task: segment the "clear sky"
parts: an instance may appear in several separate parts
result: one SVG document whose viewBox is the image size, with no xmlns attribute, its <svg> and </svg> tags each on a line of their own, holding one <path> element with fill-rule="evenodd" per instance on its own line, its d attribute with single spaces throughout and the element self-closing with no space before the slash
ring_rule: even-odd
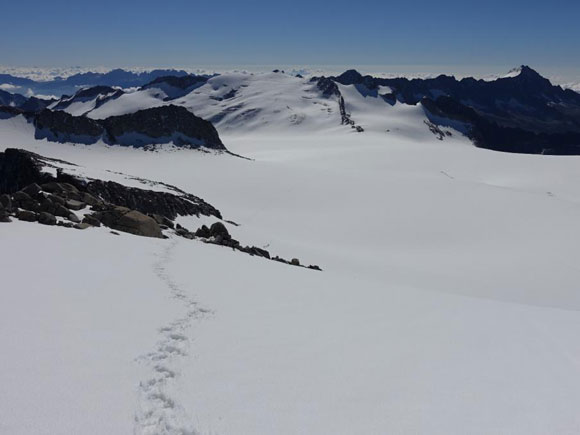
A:
<svg viewBox="0 0 580 435">
<path fill-rule="evenodd" d="M 80 0 L 5 0 L 1 5 L 0 64 L 16 66 L 169 66 L 277 64 L 326 65 L 332 64 L 349 65 L 371 64 L 378 65 L 424 64 L 457 65 L 528 65 L 578 69 L 580 65 L 580 0 L 488 0 L 482 1 L 454 0 L 344 1 L 291 0 L 283 2 L 260 0 L 233 1 L 191 0 L 90 1 Z"/>
</svg>

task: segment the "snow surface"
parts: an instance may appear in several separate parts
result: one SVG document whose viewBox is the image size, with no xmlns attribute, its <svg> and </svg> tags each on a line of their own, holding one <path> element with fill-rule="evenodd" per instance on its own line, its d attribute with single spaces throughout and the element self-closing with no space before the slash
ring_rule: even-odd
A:
<svg viewBox="0 0 580 435">
<path fill-rule="evenodd" d="M 250 108 L 260 108 L 263 117 L 243 122 L 224 118 L 218 129 L 227 148 L 253 160 L 189 150 L 162 149 L 155 152 L 99 144 L 88 146 L 35 141 L 25 122 L 16 118 L 0 121 L 0 148 L 19 147 L 79 164 L 78 170 L 101 174 L 118 172 L 171 184 L 204 198 L 239 225 L 227 227 L 240 242 L 265 247 L 272 253 L 323 267 L 323 272 L 297 268 L 186 239 L 153 240 L 124 234 L 116 236 L 104 228 L 79 231 L 18 222 L 0 225 L 0 263 L 4 272 L 0 304 L 0 432 L 14 434 L 45 433 L 122 434 L 126 433 L 279 434 L 425 433 L 434 434 L 571 434 L 580 432 L 580 315 L 578 223 L 580 219 L 580 158 L 508 154 L 474 148 L 459 132 L 439 142 L 424 125 L 425 115 L 415 107 L 385 104 L 353 87 L 341 86 L 352 118 L 366 130 L 359 134 L 342 125 L 336 109 L 321 118 L 312 114 L 320 108 L 308 99 L 308 84 L 298 79 L 282 83 L 260 102 L 250 74 L 227 83 Z M 207 93 L 188 96 L 183 104 L 217 114 L 222 106 L 208 107 L 210 93 L 228 92 L 218 81 Z M 208 221 L 190 217 L 179 220 L 191 230 Z M 291 112 L 306 114 L 301 128 L 288 121 Z"/>
</svg>

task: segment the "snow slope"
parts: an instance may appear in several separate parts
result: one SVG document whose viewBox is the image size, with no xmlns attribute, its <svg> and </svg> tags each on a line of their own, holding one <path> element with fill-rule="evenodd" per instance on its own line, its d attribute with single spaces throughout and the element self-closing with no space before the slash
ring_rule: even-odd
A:
<svg viewBox="0 0 580 435">
<path fill-rule="evenodd" d="M 252 105 L 250 76 L 242 76 L 238 88 L 248 110 L 262 105 L 262 114 L 244 122 L 224 117 L 218 128 L 226 147 L 253 160 L 169 148 L 154 152 L 117 147 L 58 144 L 34 140 L 16 118 L 0 121 L 0 149 L 13 145 L 81 165 L 79 170 L 103 174 L 106 170 L 169 183 L 206 199 L 241 226 L 228 226 L 239 241 L 267 247 L 272 253 L 320 265 L 324 272 L 296 268 L 183 239 L 153 240 L 126 235 L 114 236 L 105 229 L 74 231 L 17 222 L 0 227 L 2 270 L 23 272 L 8 275 L 8 290 L 1 291 L 0 344 L 4 350 L 0 368 L 0 433 L 107 433 L 308 434 L 395 433 L 464 434 L 571 434 L 580 432 L 580 315 L 578 222 L 580 217 L 580 158 L 496 153 L 474 147 L 458 133 L 439 142 L 429 131 L 416 107 L 389 105 L 351 87 L 341 87 L 353 119 L 366 130 L 361 135 L 342 125 L 336 111 L 311 120 L 310 111 L 321 110 L 308 99 L 308 83 L 288 81 L 295 91 L 277 97 L 273 87 L 269 104 Z M 201 117 L 224 112 L 223 100 L 208 108 L 209 94 L 229 92 L 216 82 L 216 90 L 184 99 Z M 299 129 L 290 122 L 285 105 L 306 115 Z M 192 230 L 201 223 L 192 216 L 181 221 Z M 24 264 L 34 266 L 36 273 L 25 273 Z"/>
</svg>

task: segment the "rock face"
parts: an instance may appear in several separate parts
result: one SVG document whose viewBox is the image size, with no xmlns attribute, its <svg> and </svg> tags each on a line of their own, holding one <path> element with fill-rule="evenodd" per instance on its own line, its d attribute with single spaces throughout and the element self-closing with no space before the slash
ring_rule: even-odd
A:
<svg viewBox="0 0 580 435">
<path fill-rule="evenodd" d="M 35 137 L 38 139 L 46 139 L 57 142 L 73 142 L 89 144 L 97 141 L 103 137 L 104 129 L 100 123 L 92 119 L 80 116 L 74 116 L 62 111 L 54 111 L 46 109 L 33 116 L 33 123 L 36 128 Z"/>
<path fill-rule="evenodd" d="M 182 106 L 168 105 L 139 111 L 134 113 L 120 116 L 110 117 L 101 122 L 107 132 L 109 142 L 124 145 L 145 145 L 159 143 L 166 143 L 168 139 L 172 139 L 176 145 L 196 147 L 203 146 L 214 149 L 226 150 L 215 128 L 210 122 L 196 116 Z"/>
<path fill-rule="evenodd" d="M 209 148 L 219 150 L 226 150 L 215 128 L 210 122 L 196 116 L 183 107 L 172 105 L 164 106 L 141 110 L 130 114 L 110 117 L 102 120 L 95 120 L 82 116 L 74 116 L 62 111 L 54 111 L 46 109 L 34 115 L 29 114 L 36 128 L 36 138 L 59 142 L 71 142 L 89 144 L 102 140 L 106 143 L 128 146 L 140 147 L 171 142 L 178 146 L 195 148 L 203 146 Z"/>
<path fill-rule="evenodd" d="M 0 153 L 0 194 L 5 193 L 13 193 L 33 183 L 39 184 L 49 181 L 52 177 L 49 175 L 41 172 L 42 164 L 33 153 L 14 149 L 6 149 L 4 153 Z"/>
<path fill-rule="evenodd" d="M 209 77 L 205 76 L 191 75 L 187 75 L 185 76 L 165 76 L 159 77 L 147 84 L 142 87 L 144 89 L 157 86 L 157 85 L 166 84 L 172 87 L 177 88 L 184 90 L 198 85 L 207 82 Z"/>
</svg>

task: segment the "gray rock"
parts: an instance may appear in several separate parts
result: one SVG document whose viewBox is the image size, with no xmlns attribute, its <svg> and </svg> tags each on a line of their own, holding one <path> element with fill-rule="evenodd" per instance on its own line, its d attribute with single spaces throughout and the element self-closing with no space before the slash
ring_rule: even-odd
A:
<svg viewBox="0 0 580 435">
<path fill-rule="evenodd" d="M 83 219 L 82 223 L 86 223 L 92 226 L 96 227 L 100 227 L 101 225 L 101 223 L 95 216 L 91 215 L 86 215 Z"/>
<path fill-rule="evenodd" d="M 67 199 L 65 206 L 70 209 L 73 210 L 81 210 L 86 207 L 86 204 L 80 201 L 72 199 L 68 200 Z"/>
<path fill-rule="evenodd" d="M 56 225 L 57 219 L 56 221 L 56 217 L 52 214 L 45 212 L 41 212 L 38 216 L 38 221 L 40 224 L 49 225 Z"/>
<path fill-rule="evenodd" d="M 16 217 L 20 220 L 30 222 L 36 222 L 38 218 L 36 213 L 26 210 L 20 210 L 16 212 Z"/>
<path fill-rule="evenodd" d="M 160 225 L 165 226 L 172 229 L 174 228 L 174 223 L 168 218 L 164 216 L 157 214 L 150 214 L 151 217 Z"/>
<path fill-rule="evenodd" d="M 101 204 L 102 202 L 101 200 L 92 195 L 88 193 L 85 192 L 81 194 L 81 200 L 87 204 L 91 206 L 95 206 Z"/>
<path fill-rule="evenodd" d="M 300 266 L 300 262 L 297 258 L 293 258 L 290 262 L 290 264 L 296 266 Z"/>
<path fill-rule="evenodd" d="M 138 235 L 149 237 L 155 237 L 160 238 L 162 237 L 162 233 L 158 223 L 152 218 L 134 210 L 131 210 L 121 216 L 115 224 L 113 228 L 122 231 Z"/>
<path fill-rule="evenodd" d="M 70 211 L 67 217 L 68 220 L 74 223 L 80 223 L 81 221 L 79 217 L 74 213 Z"/>
</svg>

